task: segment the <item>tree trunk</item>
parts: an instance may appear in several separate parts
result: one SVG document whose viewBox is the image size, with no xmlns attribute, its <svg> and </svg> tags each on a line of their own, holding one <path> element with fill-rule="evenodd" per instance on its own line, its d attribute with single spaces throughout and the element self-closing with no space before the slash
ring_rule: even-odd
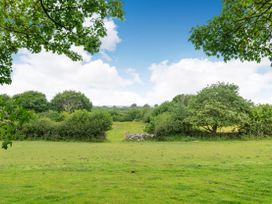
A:
<svg viewBox="0 0 272 204">
<path fill-rule="evenodd" d="M 217 132 L 218 125 L 216 124 L 212 126 L 212 131 L 211 132 L 214 136 Z"/>
</svg>

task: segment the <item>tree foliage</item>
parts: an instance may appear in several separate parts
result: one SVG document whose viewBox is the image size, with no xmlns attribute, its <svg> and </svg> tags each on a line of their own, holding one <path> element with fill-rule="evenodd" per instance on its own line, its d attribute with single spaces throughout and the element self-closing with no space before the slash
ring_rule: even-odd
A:
<svg viewBox="0 0 272 204">
<path fill-rule="evenodd" d="M 45 94 L 35 91 L 28 91 L 18 94 L 14 95 L 13 98 L 17 104 L 28 110 L 33 110 L 36 112 L 43 112 L 47 110 L 48 110 L 48 105 L 49 105 L 47 100 Z"/>
<path fill-rule="evenodd" d="M 78 110 L 69 114 L 67 118 L 62 121 L 54 121 L 46 116 L 36 118 L 33 120 L 25 124 L 21 130 L 22 135 L 26 138 L 31 139 L 36 139 L 59 140 L 105 140 L 105 132 L 111 128 L 112 122 L 110 115 L 106 112 L 100 111 L 89 112 L 85 110 Z"/>
<path fill-rule="evenodd" d="M 193 28 L 192 33 L 189 40 L 194 44 L 196 49 L 203 49 L 208 56 L 212 56 L 223 57 L 225 61 L 240 58 L 243 62 L 244 60 L 251 61 L 255 61 L 259 62 L 262 58 L 267 57 L 272 61 L 272 0 L 223 0 L 223 8 L 221 14 L 215 17 L 206 25 Z"/>
<path fill-rule="evenodd" d="M 194 96 L 192 95 L 190 95 L 182 94 L 177 96 L 171 101 L 162 103 L 161 105 L 154 108 L 149 117 L 148 123 L 145 129 L 147 132 L 155 134 L 158 137 L 162 137 L 169 136 L 177 134 L 187 134 L 191 132 L 192 130 L 192 125 L 187 121 L 186 120 L 188 117 L 190 113 L 188 107 L 190 103 L 190 102 Z"/>
<path fill-rule="evenodd" d="M 241 125 L 248 117 L 250 109 L 250 102 L 247 101 L 238 94 L 238 89 L 237 85 L 218 82 L 203 89 L 196 95 L 190 106 L 191 116 L 187 119 L 194 125 L 203 128 L 210 132 L 215 134 L 219 128 L 224 127 Z"/>
<path fill-rule="evenodd" d="M 3 97 L 3 94 L 0 98 L 0 140 L 2 140 L 2 148 L 7 150 L 8 146 L 8 145 L 12 146 L 12 139 L 17 133 L 18 129 L 20 129 L 24 123 L 28 122 L 31 118 L 31 113 L 19 106 L 11 99 L 6 96 Z"/>
<path fill-rule="evenodd" d="M 250 114 L 249 120 L 245 122 L 242 128 L 243 132 L 244 130 L 246 134 L 257 136 L 267 136 L 272 135 L 272 105 L 268 104 L 263 104 L 255 106 L 251 109 Z"/>
<path fill-rule="evenodd" d="M 51 108 L 54 110 L 59 111 L 63 111 L 72 112 L 76 110 L 82 109 L 91 110 L 92 108 L 92 104 L 88 98 L 82 93 L 74 91 L 64 91 L 64 92 L 57 94 L 51 101 Z"/>
<path fill-rule="evenodd" d="M 108 17 L 112 17 L 123 18 L 122 4 L 121 0 L 34 0 L 0 0 L 0 84 L 11 83 L 12 59 L 12 54 L 17 53 L 19 49 L 24 48 L 28 49 L 31 53 L 39 53 L 43 49 L 47 51 L 51 51 L 58 54 L 64 54 L 73 60 L 80 60 L 82 56 L 72 50 L 73 46 L 82 46 L 87 52 L 94 53 L 98 51 L 101 43 L 101 38 L 107 35 L 106 29 L 104 25 L 103 20 Z"/>
</svg>

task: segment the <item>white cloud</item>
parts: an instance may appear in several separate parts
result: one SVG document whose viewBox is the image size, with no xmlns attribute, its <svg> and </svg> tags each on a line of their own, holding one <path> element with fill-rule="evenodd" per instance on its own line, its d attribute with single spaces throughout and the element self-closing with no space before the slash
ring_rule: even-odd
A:
<svg viewBox="0 0 272 204">
<path fill-rule="evenodd" d="M 140 103 L 142 99 L 138 94 L 129 91 L 129 87 L 137 83 L 140 78 L 135 78 L 137 75 L 136 71 L 134 76 L 126 78 L 120 76 L 116 67 L 110 65 L 99 59 L 97 60 L 90 60 L 83 62 L 75 62 L 62 55 L 61 56 L 50 53 L 42 52 L 38 54 L 31 54 L 24 51 L 18 55 L 19 59 L 14 64 L 14 72 L 12 78 L 13 82 L 11 85 L 7 85 L 0 87 L 0 91 L 11 95 L 29 90 L 36 90 L 45 93 L 50 100 L 55 94 L 64 90 L 75 90 L 83 92 L 92 100 L 95 105 L 125 105 L 136 102 Z"/>
<path fill-rule="evenodd" d="M 107 36 L 102 39 L 101 40 L 102 43 L 101 48 L 102 51 L 114 51 L 116 48 L 117 44 L 121 42 L 121 40 L 119 36 L 118 35 L 117 27 L 113 20 L 111 19 L 105 19 L 104 22 L 105 27 L 107 31 Z"/>
<path fill-rule="evenodd" d="M 164 61 L 156 64 L 152 64 L 149 69 L 150 79 L 149 84 L 143 82 L 140 76 L 135 69 L 130 68 L 125 70 L 126 76 L 121 75 L 116 67 L 112 66 L 100 59 L 94 60 L 88 55 L 81 50 L 85 60 L 84 62 L 74 62 L 65 56 L 61 56 L 50 53 L 42 52 L 39 54 L 31 54 L 23 49 L 17 56 L 17 59 L 14 64 L 13 81 L 12 85 L 7 85 L 0 87 L 0 92 L 12 95 L 18 93 L 29 90 L 35 90 L 44 92 L 50 100 L 57 93 L 66 90 L 76 90 L 85 93 L 95 105 L 129 105 L 133 103 L 140 105 L 147 103 L 151 104 L 160 103 L 167 100 L 171 100 L 175 96 L 182 93 L 193 94 L 210 84 L 220 81 L 235 83 L 239 86 L 241 95 L 248 99 L 252 100 L 256 103 L 272 103 L 272 71 L 269 60 L 264 60 L 260 63 L 248 62 L 242 62 L 234 60 L 227 63 L 221 62 L 215 62 L 205 59 L 182 59 L 175 63 Z"/>
<path fill-rule="evenodd" d="M 143 82 L 140 77 L 139 73 L 136 73 L 138 72 L 134 69 L 130 68 L 129 67 L 126 71 L 127 74 L 131 77 L 133 82 L 137 84 L 143 84 Z"/>
<path fill-rule="evenodd" d="M 176 63 L 171 63 L 167 61 L 164 61 L 160 63 L 151 65 L 150 70 L 151 74 L 150 79 L 153 88 L 146 94 L 151 103 L 159 103 L 166 100 L 170 100 L 176 95 L 182 93 L 195 93 L 210 84 L 220 81 L 228 82 L 237 84 L 240 88 L 240 94 L 245 97 L 252 100 L 257 103 L 272 102 L 272 67 L 270 71 L 270 63 L 268 60 L 264 60 L 260 63 L 250 62 L 245 62 L 243 63 L 237 60 L 234 60 L 227 63 L 221 62 L 215 62 L 205 59 L 183 59 Z"/>
<path fill-rule="evenodd" d="M 106 18 L 103 20 L 105 28 L 107 32 L 107 34 L 103 39 L 102 37 L 101 42 L 100 53 L 102 58 L 107 61 L 111 61 L 111 57 L 109 56 L 107 52 L 113 51 L 116 49 L 117 43 L 118 45 L 121 41 L 121 38 L 119 37 L 117 27 L 113 19 L 111 18 Z M 97 15 L 92 15 L 94 16 L 90 18 L 86 18 L 84 24 L 85 27 L 89 27 L 93 25 L 94 20 L 100 17 Z"/>
</svg>

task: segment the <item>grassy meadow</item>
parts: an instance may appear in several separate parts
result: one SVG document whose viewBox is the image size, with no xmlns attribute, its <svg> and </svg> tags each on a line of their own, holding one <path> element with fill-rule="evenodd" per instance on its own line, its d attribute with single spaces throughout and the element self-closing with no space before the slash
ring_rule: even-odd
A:
<svg viewBox="0 0 272 204">
<path fill-rule="evenodd" d="M 133 204 L 154 203 L 158 204 L 193 203 L 272 203 L 272 140 L 246 141 L 224 141 L 162 142 L 123 142 L 124 132 L 137 133 L 143 129 L 143 123 L 133 123 L 115 123 L 112 130 L 108 132 L 108 142 L 102 143 L 67 142 L 25 141 L 14 142 L 14 146 L 6 151 L 0 149 L 0 203 L 24 203 L 28 204 L 51 203 L 65 203 L 120 204 Z"/>
</svg>

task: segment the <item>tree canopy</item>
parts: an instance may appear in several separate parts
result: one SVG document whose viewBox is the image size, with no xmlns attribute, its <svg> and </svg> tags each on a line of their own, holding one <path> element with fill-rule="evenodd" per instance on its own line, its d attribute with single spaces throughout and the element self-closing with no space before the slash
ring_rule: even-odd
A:
<svg viewBox="0 0 272 204">
<path fill-rule="evenodd" d="M 245 121 L 248 117 L 249 112 L 250 108 L 250 102 L 239 96 L 238 91 L 238 86 L 231 84 L 220 82 L 219 83 L 208 86 L 200 91 L 195 97 L 190 104 L 191 115 L 188 120 L 191 123 L 196 126 L 201 127 L 212 133 L 216 133 L 218 128 L 232 126 L 236 126 L 240 124 Z"/>
<path fill-rule="evenodd" d="M 63 111 L 72 112 L 76 110 L 82 109 L 91 110 L 92 108 L 92 104 L 88 98 L 82 93 L 74 91 L 65 91 L 61 93 L 58 93 L 51 101 L 51 108 L 54 110 L 59 111 Z"/>
<path fill-rule="evenodd" d="M 194 44 L 196 49 L 203 49 L 208 56 L 212 56 L 223 57 L 225 61 L 238 58 L 242 60 L 260 62 L 261 58 L 268 57 L 272 61 L 272 0 L 224 0 L 221 14 L 213 18 L 207 25 L 195 27 L 192 29 L 192 33 L 189 40 Z"/>
<path fill-rule="evenodd" d="M 49 105 L 47 100 L 45 94 L 35 91 L 27 91 L 22 93 L 14 95 L 13 98 L 17 104 L 28 110 L 33 110 L 36 112 L 42 112 L 47 110 Z"/>
<path fill-rule="evenodd" d="M 122 4 L 121 0 L 36 0 L 22 0 L 18 1 L 10 0 L 0 0 L 0 84 L 6 84 L 11 83 L 12 61 L 12 54 L 17 53 L 19 49 L 24 48 L 28 49 L 31 53 L 38 53 L 44 50 L 59 54 L 64 54 L 73 60 L 80 60 L 81 56 L 77 52 L 73 51 L 73 46 L 81 46 L 90 53 L 94 53 L 98 52 L 101 44 L 101 38 L 107 35 L 103 20 L 108 17 L 115 17 L 121 19 L 123 18 Z"/>
</svg>

